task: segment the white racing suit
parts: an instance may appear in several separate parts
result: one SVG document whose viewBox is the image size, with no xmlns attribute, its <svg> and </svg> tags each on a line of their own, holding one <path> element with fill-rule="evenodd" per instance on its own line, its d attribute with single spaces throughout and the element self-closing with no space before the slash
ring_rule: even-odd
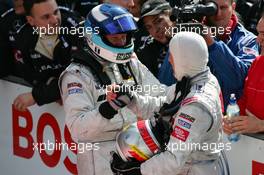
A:
<svg viewBox="0 0 264 175">
<path fill-rule="evenodd" d="M 106 101 L 105 97 L 106 93 L 105 87 L 101 86 L 97 76 L 93 74 L 90 67 L 77 63 L 73 63 L 61 74 L 60 81 L 60 86 L 62 98 L 66 115 L 66 123 L 74 140 L 81 144 L 86 144 L 88 149 L 79 150 L 77 157 L 77 167 L 79 175 L 111 175 L 113 174 L 110 168 L 110 151 L 115 151 L 115 138 L 117 133 L 125 126 L 136 121 L 138 116 L 134 114 L 126 107 L 122 108 L 111 120 L 106 119 L 99 113 L 98 109 L 101 103 Z M 152 95 L 157 95 L 165 92 L 165 86 L 161 86 L 154 76 L 148 71 L 146 67 L 139 62 L 138 59 L 135 58 L 130 61 L 131 68 L 138 83 L 142 88 L 142 95 L 148 93 Z M 106 72 L 112 83 L 118 84 L 121 80 L 126 84 L 131 85 L 135 84 L 134 78 L 123 80 L 120 72 L 116 71 L 116 65 L 112 64 L 103 66 L 103 70 Z M 153 86 L 161 88 L 154 90 Z M 93 144 L 93 148 L 91 150 L 91 144 Z"/>
<path fill-rule="evenodd" d="M 216 78 L 212 75 L 208 69 L 204 72 L 199 74 L 199 76 L 195 76 L 191 81 L 191 89 L 187 96 L 183 100 L 180 108 L 177 113 L 173 115 L 173 131 L 170 136 L 170 139 L 167 145 L 167 150 L 156 155 L 141 164 L 141 171 L 142 175 L 220 175 L 222 171 L 218 165 L 218 159 L 220 155 L 220 149 L 224 149 L 223 143 L 221 143 L 222 137 L 222 131 L 221 122 L 222 114 L 221 110 L 220 89 Z M 139 115 L 147 117 L 153 116 L 153 111 L 158 112 L 163 102 L 150 98 L 146 101 L 143 96 L 135 96 L 132 103 L 129 107 L 133 111 Z M 167 96 L 172 99 L 174 95 L 172 90 Z"/>
</svg>

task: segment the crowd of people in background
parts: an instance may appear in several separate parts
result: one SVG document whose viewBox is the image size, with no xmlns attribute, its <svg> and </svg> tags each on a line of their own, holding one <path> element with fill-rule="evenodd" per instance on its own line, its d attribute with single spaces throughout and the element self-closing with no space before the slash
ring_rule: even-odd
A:
<svg viewBox="0 0 264 175">
<path fill-rule="evenodd" d="M 27 81 L 32 87 L 32 91 L 18 95 L 13 101 L 15 109 L 23 111 L 35 104 L 40 106 L 54 101 L 66 106 L 66 122 L 77 141 L 96 140 L 93 134 L 100 131 L 104 141 L 104 133 L 118 128 L 122 128 L 125 124 L 133 122 L 121 117 L 123 121 L 117 120 L 113 123 L 117 113 L 122 116 L 122 109 L 127 115 L 126 107 L 131 100 L 130 98 L 123 98 L 124 93 L 118 95 L 119 99 L 115 103 L 103 102 L 107 99 L 100 91 L 98 85 L 108 85 L 116 83 L 143 85 L 165 85 L 168 91 L 181 80 L 174 74 L 182 68 L 175 66 L 171 55 L 180 53 L 176 49 L 183 49 L 186 53 L 194 51 L 187 45 L 183 47 L 169 46 L 173 36 L 166 32 L 168 28 L 176 26 L 177 21 L 171 21 L 170 16 L 172 12 L 172 1 L 158 0 L 79 0 L 72 1 L 53 0 L 8 0 L 0 2 L 0 79 L 9 75 L 17 76 Z M 231 120 L 223 118 L 223 129 L 226 134 L 237 133 L 253 133 L 264 132 L 264 74 L 263 70 L 264 64 L 264 4 L 262 0 L 251 1 L 247 3 L 242 0 L 212 0 L 218 7 L 216 15 L 204 17 L 200 22 L 207 29 L 224 27 L 223 33 L 208 33 L 199 38 L 203 38 L 208 50 L 208 62 L 206 61 L 211 73 L 215 76 L 221 89 L 222 111 L 224 115 L 231 93 L 236 94 L 241 111 L 240 116 Z M 54 32 L 48 35 L 49 28 L 56 29 L 64 28 L 73 29 L 91 29 L 89 34 L 71 33 L 64 33 Z M 114 23 L 105 21 L 101 24 L 104 18 L 113 18 L 112 11 L 105 13 L 111 8 L 115 9 L 121 7 L 117 12 L 120 18 L 118 25 L 123 26 L 122 30 Z M 95 172 L 97 169 L 83 165 L 77 170 L 81 172 L 91 171 Z M 101 116 L 101 118 L 91 118 L 82 124 L 85 115 Z M 250 8 L 249 15 L 245 16 L 243 9 Z M 98 7 L 104 8 L 102 14 L 98 15 Z M 196 67 L 189 70 L 189 74 L 197 72 Z M 100 38 L 94 32 L 97 26 Z M 151 96 L 157 96 L 163 93 L 152 93 Z M 107 6 L 114 3 L 117 7 Z M 86 114 L 87 107 L 92 109 Z M 90 156 L 79 158 L 86 160 Z M 108 170 L 101 169 L 101 173 Z M 89 126 L 92 119 L 93 125 Z M 96 122 L 102 127 L 97 127 Z M 87 61 L 86 57 L 92 57 Z M 98 5 L 104 3 L 103 7 Z M 106 59 L 109 64 L 104 63 Z M 43 37 L 40 32 L 44 32 Z M 132 58 L 136 60 L 127 60 Z"/>
<path fill-rule="evenodd" d="M 235 93 L 238 99 L 241 96 L 245 78 L 249 67 L 254 59 L 259 53 L 260 49 L 253 34 L 247 31 L 243 26 L 243 17 L 241 21 L 235 12 L 236 3 L 231 0 L 229 4 L 225 1 L 215 0 L 219 7 L 216 15 L 205 20 L 204 24 L 210 27 L 217 26 L 230 27 L 232 33 L 213 38 L 208 35 L 204 36 L 209 48 L 210 57 L 208 65 L 213 73 L 218 79 L 221 86 L 225 105 L 226 106 L 231 93 Z M 175 22 L 169 20 L 172 8 L 169 3 L 164 0 L 149 0 L 144 4 L 145 0 L 135 1 L 122 1 L 114 0 L 106 2 L 117 4 L 129 10 L 138 21 L 139 31 L 136 32 L 134 38 L 135 47 L 134 49 L 139 59 L 158 79 L 161 83 L 169 86 L 176 82 L 172 74 L 172 69 L 168 61 L 168 44 L 171 37 L 165 32 L 165 28 L 175 26 Z M 37 22 L 33 14 L 27 11 L 32 9 L 24 9 L 23 4 L 23 0 L 12 1 L 1 1 L 1 27 L 0 50 L 3 56 L 1 60 L 1 77 L 12 74 L 23 78 L 36 86 L 37 82 L 46 83 L 47 79 L 43 78 L 43 71 L 39 70 L 41 65 L 33 65 L 35 64 L 30 57 L 29 53 L 23 53 L 31 50 L 23 46 L 31 44 L 20 43 L 31 31 L 27 29 L 29 25 L 37 27 L 42 27 L 51 23 L 55 23 L 46 20 L 46 24 Z M 86 16 L 92 8 L 102 2 L 98 1 L 93 1 L 83 0 L 81 1 L 57 1 L 57 7 L 61 14 L 56 15 L 62 20 L 62 23 L 68 22 L 70 24 L 63 24 L 69 27 L 78 25 Z M 257 10 L 256 18 L 260 18 L 259 14 L 261 9 L 262 1 L 253 3 L 253 7 Z M 59 99 L 58 94 L 56 98 L 45 102 L 40 102 L 34 100 L 40 105 Z M 49 51 L 51 57 L 53 57 L 54 45 Z M 37 75 L 32 74 L 33 69 L 41 74 Z M 240 2 L 239 11 L 245 3 Z M 62 44 L 67 45 L 67 37 Z M 30 64 L 29 69 L 25 67 Z M 67 19 L 68 15 L 72 20 Z M 33 57 L 38 55 L 31 54 Z M 36 79 L 40 76 L 41 80 Z M 57 22 L 54 22 L 59 24 L 61 21 Z M 37 43 L 37 39 L 33 39 Z M 62 54 L 58 56 L 64 57 Z M 32 23 L 33 19 L 35 23 Z"/>
</svg>

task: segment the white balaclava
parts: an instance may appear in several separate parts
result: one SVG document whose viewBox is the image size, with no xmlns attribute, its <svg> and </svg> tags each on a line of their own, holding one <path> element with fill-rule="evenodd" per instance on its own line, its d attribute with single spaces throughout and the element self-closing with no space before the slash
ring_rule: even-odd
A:
<svg viewBox="0 0 264 175">
<path fill-rule="evenodd" d="M 204 71 L 206 68 L 208 60 L 208 49 L 205 41 L 203 37 L 196 33 L 192 32 L 179 32 L 172 38 L 169 44 L 169 48 L 173 65 L 172 65 L 174 73 L 175 78 L 179 81 L 181 81 L 184 76 L 187 77 L 192 77 L 199 73 Z"/>
</svg>

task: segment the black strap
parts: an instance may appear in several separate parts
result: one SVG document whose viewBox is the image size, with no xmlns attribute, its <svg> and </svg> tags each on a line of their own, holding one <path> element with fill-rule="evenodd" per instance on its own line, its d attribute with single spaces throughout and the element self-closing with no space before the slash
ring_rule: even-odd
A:
<svg viewBox="0 0 264 175">
<path fill-rule="evenodd" d="M 138 84 L 137 80 L 132 70 L 130 63 L 129 62 L 126 64 L 129 69 L 130 72 L 135 82 L 135 85 L 139 85 Z"/>
<path fill-rule="evenodd" d="M 164 128 L 167 128 L 163 131 L 162 136 L 163 134 L 163 141 L 161 145 L 161 151 L 164 151 L 166 148 L 165 144 L 168 143 L 170 136 L 170 135 L 173 130 L 172 125 L 173 127 L 173 115 L 178 112 L 179 109 L 182 102 L 189 93 L 191 88 L 191 78 L 187 77 L 183 77 L 183 79 L 179 82 L 177 82 L 175 90 L 175 95 L 174 99 L 170 104 L 166 103 L 163 105 L 158 113 L 155 113 L 154 117 L 155 117 L 157 123 Z M 161 118 L 165 116 L 170 116 L 170 120 L 168 124 L 167 125 L 165 121 Z M 180 97 L 176 99 L 177 96 L 180 91 L 181 93 Z"/>
<path fill-rule="evenodd" d="M 109 78 L 105 72 L 103 72 L 103 68 L 102 66 L 96 59 L 92 58 L 92 57 L 87 51 L 83 50 L 80 50 L 76 51 L 72 54 L 73 62 L 82 64 L 89 67 L 94 75 L 99 79 L 101 85 L 110 85 L 111 83 L 110 79 Z"/>
<path fill-rule="evenodd" d="M 191 82 L 190 84 L 191 79 L 187 77 L 188 78 L 184 77 L 183 78 L 180 82 L 177 82 L 175 91 L 175 95 L 174 99 L 170 104 L 166 103 L 163 105 L 159 112 L 159 115 L 164 116 L 171 116 L 171 117 L 176 113 L 177 113 L 180 107 L 182 101 L 183 101 L 190 91 L 191 87 Z M 177 96 L 180 91 L 181 93 L 180 97 L 176 99 Z"/>
<path fill-rule="evenodd" d="M 131 76 L 127 70 L 125 66 L 126 65 L 121 64 L 117 64 L 118 67 L 121 74 L 124 80 L 125 79 L 129 79 Z"/>
</svg>

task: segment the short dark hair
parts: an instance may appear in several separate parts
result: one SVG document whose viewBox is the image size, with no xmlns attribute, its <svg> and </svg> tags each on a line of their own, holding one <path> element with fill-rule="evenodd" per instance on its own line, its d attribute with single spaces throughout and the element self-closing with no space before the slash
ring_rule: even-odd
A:
<svg viewBox="0 0 264 175">
<path fill-rule="evenodd" d="M 31 11 L 34 5 L 35 4 L 36 4 L 48 1 L 49 0 L 24 0 L 23 5 L 25 12 L 25 13 L 27 16 L 31 15 Z"/>
<path fill-rule="evenodd" d="M 158 15 L 159 14 L 166 10 L 170 10 L 172 9 L 168 2 L 165 0 L 148 0 L 142 5 L 141 10 L 141 17 L 139 18 L 142 18 L 146 16 Z"/>
<path fill-rule="evenodd" d="M 229 0 L 230 2 L 231 5 L 232 3 L 238 1 L 236 0 Z M 206 3 L 204 2 L 210 2 L 212 0 L 203 0 L 202 2 Z"/>
</svg>

